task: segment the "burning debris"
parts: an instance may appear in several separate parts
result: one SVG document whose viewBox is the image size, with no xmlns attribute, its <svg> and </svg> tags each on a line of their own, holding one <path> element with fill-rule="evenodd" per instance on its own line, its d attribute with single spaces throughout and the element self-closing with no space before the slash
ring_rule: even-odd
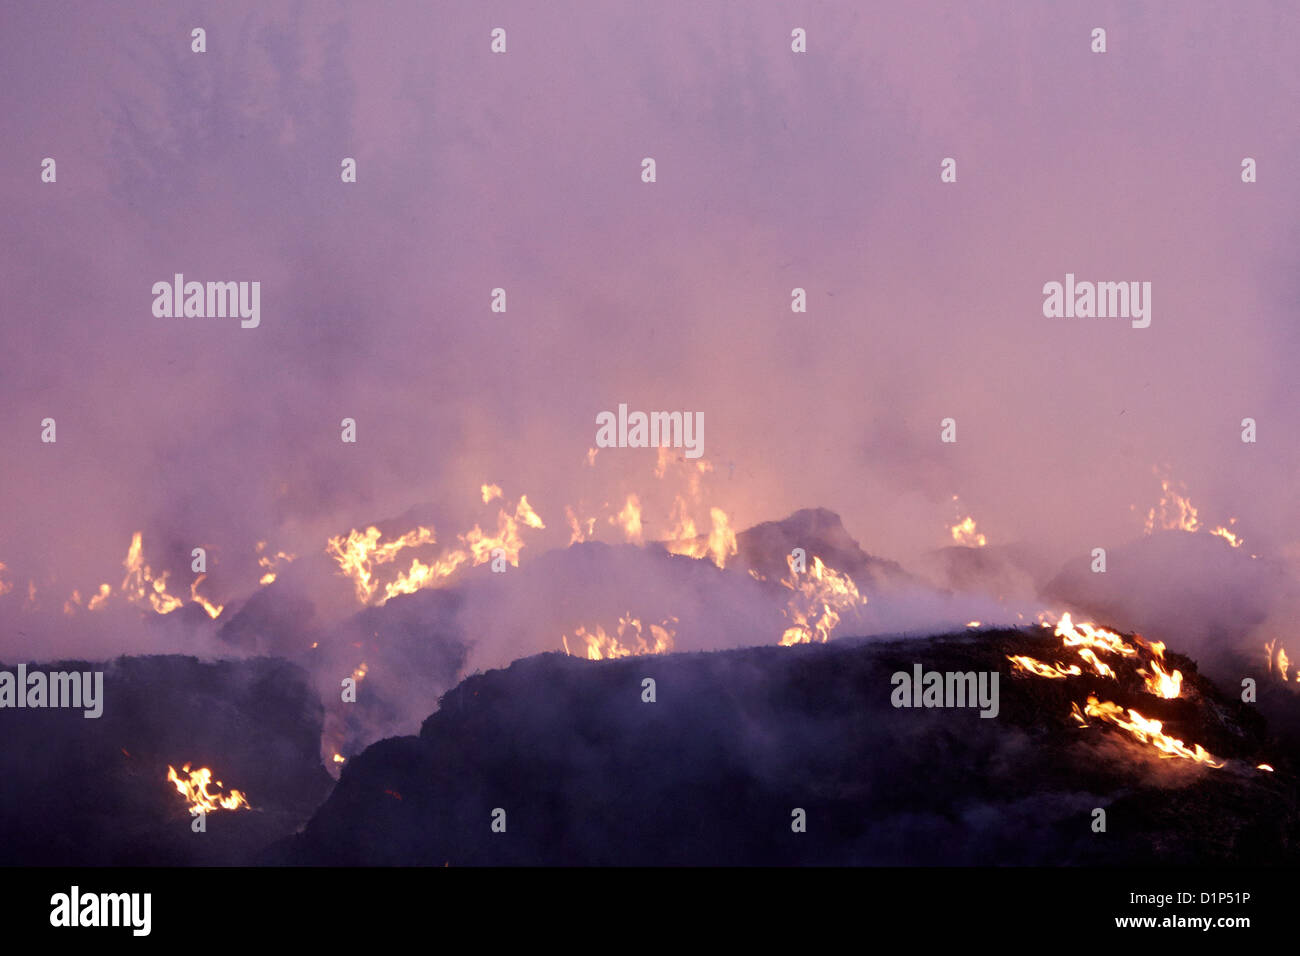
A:
<svg viewBox="0 0 1300 956">
<path fill-rule="evenodd" d="M 998 629 L 908 640 L 856 640 L 611 661 L 597 668 L 565 655 L 546 654 L 468 679 L 446 694 L 418 736 L 385 740 L 361 754 L 306 828 L 268 854 L 268 862 L 316 865 L 439 865 L 448 858 L 467 865 L 629 865 L 1072 864 L 1278 862 L 1293 858 L 1300 836 L 1300 794 L 1291 771 L 1260 763 L 1267 746 L 1261 720 L 1248 706 L 1224 697 L 1184 659 L 1108 629 L 1061 620 L 1055 628 Z M 1003 680 L 997 718 L 983 720 L 969 708 L 891 706 L 891 676 L 920 666 L 947 674 L 1026 674 L 1046 659 L 1060 674 L 1053 679 Z M 1157 659 L 1184 674 L 1180 696 L 1171 700 L 1150 692 L 1137 672 Z M 500 806 L 509 817 L 510 841 L 492 839 L 481 808 Z M 1116 676 L 1102 678 L 1078 656 L 1084 648 L 1112 666 Z M 658 704 L 639 703 L 640 681 L 648 673 L 658 682 Z M 1090 827 L 1094 808 L 1105 807 L 1112 827 L 1103 840 Z M 791 808 L 806 810 L 808 831 L 790 838 Z M 501 779 L 512 782 L 509 802 L 498 797 Z M 1111 685 L 1110 702 L 1089 690 Z"/>
<path fill-rule="evenodd" d="M 790 576 L 779 583 L 795 592 L 784 613 L 792 623 L 783 633 L 780 643 L 784 646 L 811 642 L 826 643 L 841 619 L 841 614 L 866 603 L 867 599 L 860 594 L 851 577 L 825 565 L 819 557 L 814 555 L 812 569 L 801 573 L 797 572 L 794 558 L 788 557 Z"/>
<path fill-rule="evenodd" d="M 647 629 L 648 637 L 643 633 L 641 621 L 631 616 L 630 611 L 626 616 L 620 617 L 615 635 L 608 635 L 602 627 L 597 625 L 593 634 L 580 625 L 574 632 L 575 642 L 580 641 L 585 645 L 586 657 L 591 660 L 603 660 L 642 655 L 672 652 L 677 618 L 669 618 L 657 625 L 651 624 Z M 573 655 L 574 651 L 570 649 L 567 635 L 562 635 L 562 644 L 566 654 Z"/>
<path fill-rule="evenodd" d="M 1146 692 L 1167 701 L 1180 697 L 1183 677 L 1180 670 L 1166 671 L 1164 664 L 1164 642 L 1145 642 L 1136 637 L 1131 644 L 1115 633 L 1087 622 L 1075 624 L 1066 612 L 1056 624 L 1053 635 L 1062 638 L 1063 649 L 1073 649 L 1079 658 L 1088 665 L 1093 675 L 1118 683 L 1120 679 L 1114 668 L 1098 658 L 1098 652 L 1118 659 L 1115 664 L 1128 658 L 1138 660 L 1142 657 L 1134 642 L 1146 650 L 1149 659 L 1133 673 L 1143 679 L 1142 686 Z M 1221 768 L 1226 764 L 1216 760 L 1197 743 L 1190 747 L 1162 732 L 1163 722 L 1146 718 L 1135 709 L 1123 707 L 1090 694 L 1082 709 L 1077 701 L 1071 704 L 1071 715 L 1082 728 L 1090 726 L 1085 718 L 1094 717 L 1126 731 L 1139 742 L 1151 745 L 1163 756 L 1184 758 L 1215 768 Z M 1086 672 L 1077 664 L 1047 664 L 1024 655 L 1008 655 L 1015 673 L 1052 679 L 1081 677 Z"/>
<path fill-rule="evenodd" d="M 247 799 L 241 791 L 232 788 L 229 794 L 213 793 L 208 790 L 214 774 L 207 767 L 192 771 L 189 763 L 185 763 L 182 767 L 183 777 L 169 764 L 166 778 L 187 801 L 191 815 L 196 816 L 202 813 L 214 812 L 220 809 L 226 810 L 251 809 Z M 225 785 L 218 779 L 216 786 L 219 790 Z"/>
</svg>

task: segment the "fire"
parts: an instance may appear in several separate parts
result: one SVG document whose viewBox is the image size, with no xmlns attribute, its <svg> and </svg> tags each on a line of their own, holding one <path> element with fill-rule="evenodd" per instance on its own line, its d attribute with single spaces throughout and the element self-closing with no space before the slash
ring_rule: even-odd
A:
<svg viewBox="0 0 1300 956">
<path fill-rule="evenodd" d="M 672 652 L 678 618 L 672 617 L 664 620 L 658 625 L 651 624 L 643 633 L 642 621 L 631 617 L 630 613 L 620 618 L 616 633 L 612 635 L 606 633 L 602 626 L 597 625 L 594 632 L 588 632 L 585 627 L 579 626 L 574 633 L 575 641 L 581 639 L 586 644 L 586 655 L 589 660 L 611 659 L 632 656 Z M 567 635 L 562 635 L 562 644 L 567 654 L 572 655 Z"/>
<path fill-rule="evenodd" d="M 366 603 L 373 597 L 379 586 L 374 576 L 375 566 L 393 561 L 406 548 L 436 543 L 433 529 L 419 526 L 394 540 L 381 544 L 380 539 L 383 535 L 377 527 L 370 526 L 363 532 L 352 529 L 346 537 L 332 537 L 327 541 L 326 552 L 336 560 L 343 574 L 353 579 L 357 597 L 361 603 Z"/>
<path fill-rule="evenodd" d="M 0 595 L 3 595 L 13 590 L 13 583 L 7 583 L 0 578 Z M 0 562 L 0 575 L 6 570 L 6 566 L 4 562 Z"/>
<path fill-rule="evenodd" d="M 1243 539 L 1233 533 L 1225 527 L 1221 526 L 1211 530 L 1210 534 L 1222 537 L 1227 541 L 1233 549 L 1238 548 L 1243 544 Z"/>
<path fill-rule="evenodd" d="M 1283 647 L 1276 638 L 1264 645 L 1267 657 L 1268 671 L 1273 674 L 1274 668 L 1274 661 L 1276 660 L 1277 673 L 1284 683 L 1288 680 L 1288 671 L 1290 664 L 1289 657 L 1284 646 Z M 1296 680 L 1300 683 L 1300 673 L 1296 674 Z"/>
<path fill-rule="evenodd" d="M 1203 529 L 1198 510 L 1186 495 L 1184 486 L 1165 477 L 1161 479 L 1162 494 L 1158 505 L 1149 510 L 1144 525 L 1145 533 L 1151 534 L 1156 530 L 1177 530 L 1193 533 Z M 1229 528 L 1237 523 L 1237 518 L 1231 517 L 1227 526 L 1220 525 L 1210 530 L 1209 534 L 1223 538 L 1234 549 L 1241 547 L 1243 539 Z"/>
<path fill-rule="evenodd" d="M 643 543 L 641 508 L 638 496 L 634 494 L 629 494 L 625 504 L 616 516 L 609 517 L 610 523 L 622 529 L 626 541 L 639 545 Z"/>
<path fill-rule="evenodd" d="M 1085 647 L 1078 651 L 1079 656 L 1086 662 L 1091 665 L 1096 673 L 1100 676 L 1115 679 L 1116 675 L 1113 669 L 1099 659 L 1094 651 L 1091 648 Z"/>
<path fill-rule="evenodd" d="M 266 541 L 258 541 L 255 548 L 259 554 L 258 563 L 264 572 L 259 580 L 260 585 L 265 586 L 271 584 L 276 580 L 278 567 L 281 562 L 292 562 L 296 556 L 282 551 L 277 552 L 273 555 L 268 555 L 263 553 L 266 546 Z"/>
<path fill-rule="evenodd" d="M 1097 697 L 1090 695 L 1082 712 L 1077 703 L 1072 704 L 1072 717 L 1083 727 L 1089 726 L 1084 716 L 1095 717 L 1112 724 L 1126 731 L 1140 742 L 1151 744 L 1163 757 L 1187 759 L 1214 768 L 1221 768 L 1225 763 L 1217 761 L 1199 743 L 1189 747 L 1182 742 L 1163 733 L 1161 721 L 1146 718 L 1131 708 L 1127 710 L 1111 702 L 1100 702 Z"/>
<path fill-rule="evenodd" d="M 142 552 L 142 532 L 136 531 L 133 536 L 124 565 L 126 572 L 121 588 L 129 600 L 134 603 L 147 601 L 157 614 L 167 614 L 179 609 L 184 603 L 181 599 L 168 593 L 166 587 L 167 571 L 156 577 L 149 566 L 144 563 Z"/>
<path fill-rule="evenodd" d="M 535 529 L 545 529 L 545 524 L 529 504 L 525 495 L 521 495 L 513 516 L 503 509 L 498 512 L 497 534 L 493 536 L 482 531 L 477 524 L 465 535 L 460 536 L 460 540 L 468 547 L 475 566 L 489 561 L 494 550 L 500 548 L 511 565 L 518 567 L 518 556 L 524 545 L 518 530 L 520 524 Z"/>
<path fill-rule="evenodd" d="M 341 764 L 345 762 L 345 758 L 339 753 L 335 752 L 333 755 L 333 762 L 337 764 Z"/>
<path fill-rule="evenodd" d="M 1150 664 L 1155 673 L 1149 673 L 1145 670 L 1140 670 L 1139 674 L 1145 677 L 1145 686 L 1148 691 L 1157 696 L 1167 699 L 1172 699 L 1180 696 L 1182 677 L 1180 670 L 1174 670 L 1171 674 L 1165 671 L 1158 660 L 1153 659 Z"/>
<path fill-rule="evenodd" d="M 223 609 L 223 605 L 214 605 L 205 598 L 198 594 L 198 586 L 206 578 L 206 574 L 201 574 L 191 583 L 191 597 L 194 602 L 200 604 L 208 614 L 210 618 L 215 619 L 220 615 Z"/>
<path fill-rule="evenodd" d="M 1050 665 L 1027 656 L 1020 655 L 1006 657 L 1014 665 L 1013 670 L 1017 673 L 1029 673 L 1042 677 L 1052 679 L 1059 679 L 1081 675 L 1081 668 L 1077 665 L 1066 666 L 1058 662 L 1054 665 Z"/>
<path fill-rule="evenodd" d="M 726 560 L 739 552 L 734 531 L 730 528 L 728 516 L 721 508 L 715 507 L 710 508 L 711 530 L 707 536 L 697 535 L 694 523 L 686 513 L 686 504 L 682 497 L 677 496 L 674 508 L 675 524 L 665 545 L 669 553 L 697 558 L 709 558 L 720 568 L 725 567 Z"/>
<path fill-rule="evenodd" d="M 1161 479 L 1162 494 L 1158 505 L 1149 510 L 1145 524 L 1146 534 L 1151 534 L 1158 528 L 1165 530 L 1180 530 L 1188 532 L 1196 532 L 1200 527 L 1198 512 L 1187 497 L 1177 489 L 1183 489 L 1181 482 L 1176 490 L 1173 482 L 1167 477 Z"/>
<path fill-rule="evenodd" d="M 212 772 L 207 768 L 192 770 L 187 762 L 182 768 L 182 773 L 187 774 L 188 778 L 184 779 L 169 764 L 167 779 L 188 802 L 191 815 L 196 816 L 202 812 L 213 812 L 219 809 L 229 810 L 252 809 L 246 797 L 240 790 L 232 789 L 229 794 L 211 793 L 208 788 L 212 780 Z M 221 789 L 224 783 L 217 781 L 216 786 Z"/>
<path fill-rule="evenodd" d="M 1065 646 L 1085 646 L 1108 652 L 1117 653 L 1125 657 L 1136 655 L 1137 651 L 1116 634 L 1086 622 L 1074 625 L 1068 612 L 1063 614 L 1056 626 L 1055 635 L 1062 637 Z"/>
<path fill-rule="evenodd" d="M 506 560 L 516 567 L 524 543 L 520 535 L 520 526 L 542 530 L 547 526 L 528 501 L 527 495 L 521 495 L 512 514 L 504 508 L 499 509 L 495 534 L 483 530 L 478 524 L 458 538 L 463 547 L 452 549 L 428 563 L 417 557 L 412 557 L 410 566 L 385 585 L 377 603 L 381 605 L 398 594 L 407 594 L 438 585 L 467 563 L 476 566 L 492 560 L 494 551 L 500 550 Z M 382 541 L 383 535 L 375 526 L 369 526 L 364 532 L 353 529 L 346 535 L 328 538 L 326 551 L 339 565 L 340 573 L 352 579 L 358 602 L 368 604 L 380 593 L 381 584 L 377 576 L 377 566 L 394 562 L 403 551 L 437 544 L 434 528 L 421 525 L 391 540 Z M 484 504 L 501 497 L 500 486 L 484 484 L 480 489 Z"/>
<path fill-rule="evenodd" d="M 976 523 L 971 516 L 967 516 L 949 529 L 953 540 L 959 545 L 970 547 L 986 547 L 986 536 L 976 530 Z"/>
<path fill-rule="evenodd" d="M 826 643 L 841 619 L 841 612 L 866 603 L 867 599 L 860 594 L 851 577 L 825 565 L 818 556 L 813 556 L 813 567 L 801 576 L 794 571 L 794 559 L 787 554 L 790 577 L 780 583 L 795 592 L 783 614 L 794 623 L 784 631 L 780 642 L 782 646 L 813 642 Z"/>
<path fill-rule="evenodd" d="M 87 606 L 89 610 L 95 611 L 102 607 L 112 593 L 112 587 L 107 583 L 100 583 L 98 594 L 90 598 Z"/>
<path fill-rule="evenodd" d="M 596 518 L 592 517 L 580 521 L 572 508 L 566 505 L 565 512 L 567 521 L 571 531 L 569 545 L 580 543 L 589 539 L 594 535 L 594 529 Z"/>
</svg>

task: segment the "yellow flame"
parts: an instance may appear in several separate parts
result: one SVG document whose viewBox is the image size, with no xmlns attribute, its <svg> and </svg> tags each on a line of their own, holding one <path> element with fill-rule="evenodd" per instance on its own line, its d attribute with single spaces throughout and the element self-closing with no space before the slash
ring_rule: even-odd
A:
<svg viewBox="0 0 1300 956">
<path fill-rule="evenodd" d="M 984 547 L 986 543 L 986 536 L 976 530 L 976 523 L 972 517 L 968 516 L 950 528 L 952 539 L 959 545 L 971 547 Z"/>
<path fill-rule="evenodd" d="M 494 499 L 502 497 L 503 493 L 500 486 L 493 484 L 483 484 L 481 487 L 482 500 L 485 505 Z"/>
<path fill-rule="evenodd" d="M 818 556 L 813 556 L 813 567 L 801 575 L 794 572 L 794 558 L 787 554 L 787 564 L 790 569 L 790 577 L 779 582 L 795 592 L 783 614 L 793 623 L 784 632 L 780 642 L 782 646 L 813 642 L 826 643 L 841 619 L 841 612 L 868 603 L 850 577 L 824 564 Z"/>
<path fill-rule="evenodd" d="M 1091 623 L 1083 622 L 1076 626 L 1072 623 L 1071 615 L 1067 612 L 1062 615 L 1056 626 L 1055 635 L 1062 637 L 1065 647 L 1082 646 L 1119 654 L 1125 657 L 1137 655 L 1137 651 L 1116 634 L 1104 629 L 1094 627 Z"/>
<path fill-rule="evenodd" d="M 588 540 L 593 536 L 596 518 L 592 517 L 580 520 L 571 507 L 566 506 L 565 511 L 571 533 L 569 543 L 570 545 Z"/>
<path fill-rule="evenodd" d="M 259 554 L 258 563 L 264 572 L 258 581 L 260 585 L 265 586 L 274 582 L 277 577 L 277 570 L 281 562 L 287 563 L 293 561 L 296 556 L 282 551 L 277 552 L 273 555 L 263 554 L 266 547 L 266 541 L 258 541 L 255 548 Z"/>
<path fill-rule="evenodd" d="M 207 767 L 191 771 L 189 762 L 182 766 L 182 772 L 188 775 L 186 779 L 182 778 L 173 767 L 169 765 L 167 779 L 188 802 L 191 815 L 197 815 L 201 812 L 213 812 L 219 809 L 229 810 L 244 809 L 251 809 L 247 799 L 241 791 L 233 789 L 227 794 L 209 792 L 208 787 L 212 780 L 212 773 Z M 224 785 L 217 780 L 216 786 L 220 788 Z"/>
<path fill-rule="evenodd" d="M 678 619 L 673 616 L 656 625 L 652 624 L 643 631 L 641 620 L 631 617 L 630 613 L 621 617 L 615 634 L 609 634 L 598 624 L 592 633 L 582 626 L 577 627 L 574 633 L 575 641 L 580 640 L 585 644 L 586 657 L 590 660 L 611 659 L 632 656 L 667 653 L 672 651 Z M 572 655 L 567 634 L 562 636 L 562 644 L 567 654 Z"/>
<path fill-rule="evenodd" d="M 639 545 L 643 543 L 643 538 L 640 501 L 637 495 L 629 494 L 624 506 L 617 515 L 610 518 L 610 523 L 622 529 L 626 541 Z"/>
<path fill-rule="evenodd" d="M 1233 533 L 1225 527 L 1219 526 L 1209 533 L 1226 539 L 1232 548 L 1239 548 L 1243 543 L 1243 539 Z"/>
<path fill-rule="evenodd" d="M 1040 677 L 1058 679 L 1081 675 L 1081 668 L 1077 665 L 1064 665 L 1059 662 L 1053 666 L 1024 655 L 1007 656 L 1013 665 L 1013 673 L 1030 673 Z"/>
<path fill-rule="evenodd" d="M 223 609 L 223 605 L 214 605 L 205 598 L 198 594 L 198 586 L 206 578 L 206 574 L 201 574 L 192 582 L 191 589 L 191 596 L 193 601 L 200 604 L 208 614 L 210 618 L 215 619 L 220 615 Z"/>
<path fill-rule="evenodd" d="M 1224 767 L 1224 763 L 1216 761 L 1201 745 L 1195 744 L 1189 747 L 1182 742 L 1163 733 L 1161 721 L 1146 718 L 1131 708 L 1127 710 L 1112 702 L 1100 702 L 1097 697 L 1089 695 L 1085 708 L 1081 712 L 1077 703 L 1072 704 L 1072 716 L 1083 728 L 1088 726 L 1085 716 L 1095 717 L 1112 724 L 1126 731 L 1138 741 L 1152 745 L 1163 757 L 1189 759 L 1194 762 L 1216 768 Z"/>
<path fill-rule="evenodd" d="M 1151 693 L 1166 699 L 1172 699 L 1180 696 L 1182 677 L 1180 670 L 1174 670 L 1172 674 L 1164 670 L 1159 661 L 1154 660 L 1150 663 L 1155 673 L 1149 673 L 1145 670 L 1140 670 L 1139 674 L 1145 677 L 1145 687 Z"/>
<path fill-rule="evenodd" d="M 1116 675 L 1113 669 L 1099 659 L 1091 648 L 1084 647 L 1079 649 L 1078 653 L 1081 659 L 1091 665 L 1096 673 L 1100 676 L 1115 679 Z"/>
<path fill-rule="evenodd" d="M 674 524 L 665 543 L 666 549 L 672 554 L 709 559 L 720 568 L 725 567 L 726 560 L 738 553 L 736 535 L 730 527 L 728 516 L 721 508 L 715 507 L 710 508 L 711 529 L 707 537 L 697 534 L 696 527 L 686 510 L 686 501 L 680 496 L 676 497 L 672 518 Z"/>
<path fill-rule="evenodd" d="M 1158 529 L 1194 532 L 1199 529 L 1200 523 L 1197 510 L 1180 490 L 1184 488 L 1180 482 L 1177 489 L 1168 477 L 1161 479 L 1162 494 L 1159 503 L 1148 512 L 1145 524 L 1145 533 L 1150 534 Z"/>
<path fill-rule="evenodd" d="M 379 585 L 375 577 L 375 566 L 393 561 L 403 549 L 435 543 L 434 529 L 419 526 L 394 540 L 380 544 L 382 534 L 377 527 L 370 526 L 363 532 L 352 529 L 346 538 L 340 536 L 328 538 L 326 553 L 333 557 L 341 569 L 340 573 L 352 578 L 358 600 L 366 604 L 374 595 Z"/>
<path fill-rule="evenodd" d="M 142 551 L 142 533 L 138 531 L 133 534 L 132 541 L 123 565 L 127 571 L 121 586 L 129 601 L 136 603 L 146 602 L 160 615 L 170 613 L 182 607 L 184 602 L 179 598 L 168 593 L 166 587 L 167 572 L 155 576 L 149 566 L 144 563 Z"/>
</svg>

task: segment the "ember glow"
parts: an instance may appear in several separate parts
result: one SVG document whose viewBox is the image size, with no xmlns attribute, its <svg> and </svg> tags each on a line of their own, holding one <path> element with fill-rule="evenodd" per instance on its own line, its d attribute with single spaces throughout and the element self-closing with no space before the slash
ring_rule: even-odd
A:
<svg viewBox="0 0 1300 956">
<path fill-rule="evenodd" d="M 238 789 L 231 789 L 228 794 L 218 792 L 214 793 L 209 788 L 213 781 L 213 774 L 209 768 L 202 768 L 191 770 L 190 763 L 185 763 L 179 775 L 172 766 L 168 766 L 167 779 L 187 801 L 191 815 L 222 810 L 251 809 L 246 796 Z M 224 785 L 218 780 L 215 784 L 219 791 Z"/>
</svg>

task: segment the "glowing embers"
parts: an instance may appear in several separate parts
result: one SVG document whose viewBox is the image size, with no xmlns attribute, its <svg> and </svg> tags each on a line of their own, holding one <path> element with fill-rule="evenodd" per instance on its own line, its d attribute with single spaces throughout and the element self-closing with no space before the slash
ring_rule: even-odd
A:
<svg viewBox="0 0 1300 956">
<path fill-rule="evenodd" d="M 246 797 L 241 791 L 232 788 L 228 794 L 214 793 L 209 790 L 209 786 L 212 782 L 212 772 L 207 767 L 192 771 L 189 763 L 184 763 L 180 774 L 169 764 L 167 779 L 185 799 L 189 806 L 189 811 L 192 816 L 220 810 L 252 809 Z M 225 785 L 220 781 L 216 781 L 216 787 L 220 789 Z"/>
</svg>

